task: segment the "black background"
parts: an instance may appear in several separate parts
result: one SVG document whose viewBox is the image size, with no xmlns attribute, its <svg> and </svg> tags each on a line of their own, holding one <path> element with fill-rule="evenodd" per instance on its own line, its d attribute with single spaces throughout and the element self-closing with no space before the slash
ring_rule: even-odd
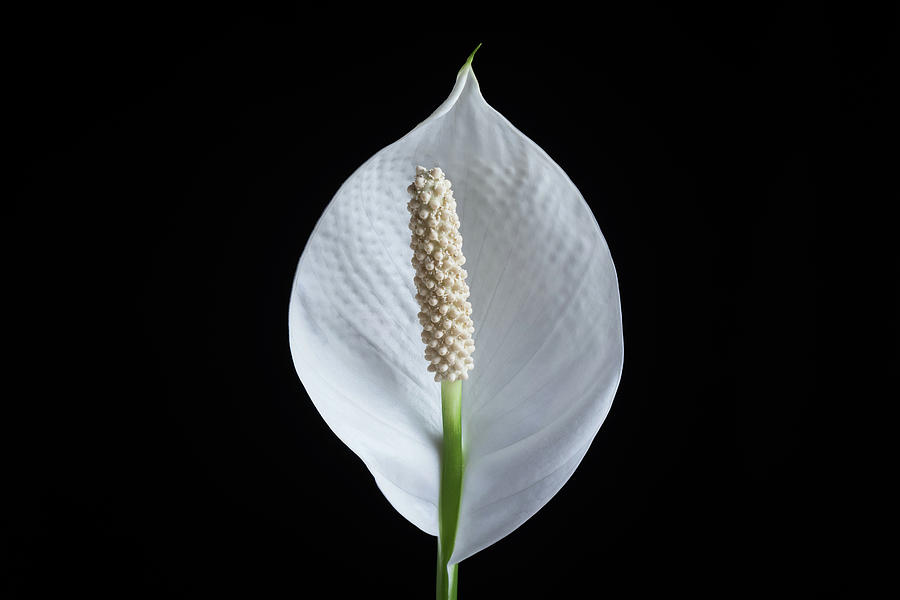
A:
<svg viewBox="0 0 900 600">
<path fill-rule="evenodd" d="M 457 70 L 476 43 L 484 42 L 474 64 L 486 100 L 560 163 L 591 204 L 614 256 L 620 279 L 626 343 L 625 371 L 613 408 L 582 465 L 559 494 L 521 529 L 461 564 L 461 598 L 624 597 L 676 593 L 699 597 L 851 597 L 870 580 L 853 562 L 865 550 L 851 448 L 857 441 L 840 376 L 852 359 L 834 340 L 892 306 L 890 296 L 869 291 L 877 266 L 854 263 L 849 246 L 875 257 L 881 234 L 869 204 L 896 163 L 872 143 L 885 133 L 888 74 L 896 75 L 896 12 L 784 7 L 676 9 L 645 5 L 595 15 L 562 14 L 585 28 L 562 24 L 501 31 L 439 27 L 478 23 L 477 15 L 424 9 L 359 34 L 344 27 L 351 14 L 312 18 L 300 11 L 117 9 L 36 10 L 10 16 L 4 77 L 11 191 L 4 226 L 11 373 L 5 430 L 4 584 L 10 599 L 76 592 L 104 598 L 302 597 L 325 584 L 328 597 L 431 597 L 436 543 L 397 514 L 382 497 L 362 463 L 330 432 L 307 397 L 290 363 L 286 316 L 293 270 L 316 219 L 341 183 L 364 160 L 423 120 L 449 93 Z M 847 302 L 863 294 L 866 313 L 846 320 Z M 896 320 L 878 321 L 882 337 L 896 339 Z M 891 367 L 897 354 L 881 354 L 875 367 Z"/>
</svg>

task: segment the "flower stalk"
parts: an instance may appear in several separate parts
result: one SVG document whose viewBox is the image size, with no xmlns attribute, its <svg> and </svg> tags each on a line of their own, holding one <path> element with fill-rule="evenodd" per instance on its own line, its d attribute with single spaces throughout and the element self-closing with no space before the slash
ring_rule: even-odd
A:
<svg viewBox="0 0 900 600">
<path fill-rule="evenodd" d="M 448 381 L 444 380 L 441 385 L 442 420 L 443 426 L 443 441 L 441 461 L 441 476 L 439 502 L 439 525 L 436 600 L 457 600 L 458 564 L 448 564 L 453 551 L 459 516 L 464 460 L 462 448 L 461 403 L 462 380 Z"/>
<path fill-rule="evenodd" d="M 464 464 L 462 446 L 461 415 L 461 398 L 462 382 L 473 367 L 474 333 L 466 271 L 461 267 L 467 262 L 462 252 L 462 238 L 459 231 L 460 224 L 450 182 L 438 166 L 428 170 L 418 165 L 413 183 L 408 187 L 412 257 L 411 261 L 415 271 L 416 298 L 420 306 L 419 316 L 428 369 L 441 384 L 441 403 L 443 431 L 438 516 L 437 600 L 456 600 L 458 566 L 448 564 L 453 552 L 459 519 L 462 479 Z"/>
</svg>

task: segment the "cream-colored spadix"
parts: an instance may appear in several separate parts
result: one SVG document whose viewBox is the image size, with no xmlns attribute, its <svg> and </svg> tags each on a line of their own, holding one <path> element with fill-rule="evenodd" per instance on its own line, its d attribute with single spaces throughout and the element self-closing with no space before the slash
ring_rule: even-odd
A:
<svg viewBox="0 0 900 600">
<path fill-rule="evenodd" d="M 462 424 L 465 465 L 459 522 L 452 563 L 460 561 L 509 534 L 548 502 L 574 472 L 610 409 L 623 365 L 623 340 L 617 279 L 609 249 L 587 204 L 567 175 L 550 157 L 484 101 L 470 64 L 460 71 L 451 95 L 430 117 L 398 141 L 379 151 L 345 181 L 320 219 L 303 252 L 294 278 L 289 315 L 290 345 L 297 372 L 312 401 L 333 431 L 364 461 L 384 495 L 403 516 L 427 533 L 437 535 L 441 431 L 440 387 L 422 357 L 422 335 L 411 256 L 407 186 L 417 165 L 438 166 L 452 182 L 465 246 L 477 365 L 462 386 Z"/>
<path fill-rule="evenodd" d="M 474 329 L 471 319 L 471 305 L 468 301 L 469 289 L 465 281 L 467 274 L 463 266 L 466 260 L 462 250 L 462 240 L 459 230 L 459 222 L 450 182 L 438 166 L 429 170 L 417 165 L 415 180 L 407 189 L 411 196 L 409 203 L 412 258 L 411 262 L 415 270 L 416 297 L 421 309 L 418 316 L 423 329 L 422 340 L 425 345 L 425 358 L 429 361 L 428 370 L 435 373 L 435 381 L 451 381 L 468 378 L 468 372 L 473 367 Z"/>
</svg>

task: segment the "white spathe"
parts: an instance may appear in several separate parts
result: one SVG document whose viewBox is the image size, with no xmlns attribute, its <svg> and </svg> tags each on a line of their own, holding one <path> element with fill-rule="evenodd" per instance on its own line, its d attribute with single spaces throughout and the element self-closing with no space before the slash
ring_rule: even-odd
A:
<svg viewBox="0 0 900 600">
<path fill-rule="evenodd" d="M 465 465 L 458 532 L 451 563 L 456 563 L 503 538 L 537 512 L 561 488 L 579 464 L 610 409 L 623 366 L 622 322 L 617 279 L 610 252 L 591 210 L 567 175 L 546 153 L 485 102 L 470 64 L 460 71 L 451 95 L 431 116 L 398 141 L 379 151 L 347 178 L 326 209 L 306 245 L 296 270 L 289 310 L 290 345 L 296 370 L 309 396 L 329 426 L 366 464 L 386 498 L 402 515 L 425 532 L 437 536 L 441 432 L 440 385 L 425 368 L 411 255 L 406 189 L 417 165 L 438 166 L 453 180 L 473 307 L 475 366 L 462 390 L 462 424 Z"/>
</svg>

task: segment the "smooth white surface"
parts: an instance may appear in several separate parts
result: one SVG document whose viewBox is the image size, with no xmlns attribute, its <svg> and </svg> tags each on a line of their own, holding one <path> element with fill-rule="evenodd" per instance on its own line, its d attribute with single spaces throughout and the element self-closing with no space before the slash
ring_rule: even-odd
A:
<svg viewBox="0 0 900 600">
<path fill-rule="evenodd" d="M 299 378 L 328 425 L 367 465 L 385 496 L 402 515 L 427 533 L 437 535 L 441 436 L 440 387 L 424 368 L 413 280 L 406 189 L 416 165 L 439 166 L 454 183 L 475 327 L 475 366 L 463 387 L 463 442 L 466 461 L 459 526 L 452 562 L 458 562 L 507 535 L 540 509 L 571 476 L 608 413 L 623 366 L 623 340 L 617 280 L 609 250 L 589 207 L 560 166 L 484 101 L 471 67 L 461 69 L 450 97 L 426 121 L 364 163 L 338 190 L 306 245 L 295 275 L 289 312 L 290 346 Z"/>
</svg>

